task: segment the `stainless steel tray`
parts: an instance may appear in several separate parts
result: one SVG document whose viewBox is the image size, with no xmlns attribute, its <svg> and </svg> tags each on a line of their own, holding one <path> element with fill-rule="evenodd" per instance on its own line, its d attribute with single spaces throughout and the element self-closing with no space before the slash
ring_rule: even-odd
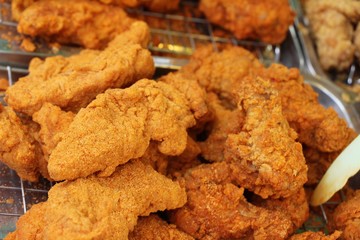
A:
<svg viewBox="0 0 360 240">
<path fill-rule="evenodd" d="M 143 10 L 131 10 L 131 13 L 163 21 L 163 26 L 151 26 L 152 41 L 149 47 L 152 52 L 159 75 L 178 68 L 187 63 L 189 57 L 198 44 L 209 43 L 216 49 L 218 44 L 227 43 L 245 47 L 251 49 L 265 65 L 275 62 L 279 62 L 289 67 L 295 67 L 300 69 L 308 83 L 318 92 L 320 102 L 327 107 L 333 107 L 346 122 L 360 133 L 360 117 L 353 104 L 345 102 L 342 97 L 344 90 L 311 70 L 302 46 L 303 42 L 299 40 L 299 35 L 296 25 L 289 28 L 288 35 L 284 43 L 278 46 L 274 46 L 252 41 L 239 41 L 230 35 L 219 37 L 215 36 L 213 26 L 200 16 L 189 16 L 186 9 L 196 7 L 197 1 L 182 1 L 183 12 L 172 14 L 162 14 L 154 13 Z M 35 203 L 46 200 L 48 191 L 52 185 L 49 181 L 43 180 L 36 184 L 23 181 L 17 176 L 15 172 L 0 163 L 0 239 L 4 237 L 7 233 L 14 230 L 17 219 L 29 209 Z M 59 52 L 54 53 L 48 48 L 42 46 L 33 53 L 24 52 L 15 44 L 0 38 L 0 75 L 8 78 L 11 86 L 20 76 L 27 74 L 26 66 L 33 56 L 44 57 L 56 54 L 69 55 L 81 49 L 63 47 Z M 320 214 L 313 214 L 307 223 L 299 230 L 322 230 L 326 228 L 327 215 L 323 205 L 319 209 Z M 0 30 L 13 31 L 16 24 L 11 21 L 8 16 L 0 15 Z M 338 200 L 327 203 L 333 205 L 339 203 L 343 197 L 340 193 Z M 0 4 L 0 8 L 9 9 L 9 3 Z M 183 29 L 178 28 L 179 22 Z"/>
</svg>

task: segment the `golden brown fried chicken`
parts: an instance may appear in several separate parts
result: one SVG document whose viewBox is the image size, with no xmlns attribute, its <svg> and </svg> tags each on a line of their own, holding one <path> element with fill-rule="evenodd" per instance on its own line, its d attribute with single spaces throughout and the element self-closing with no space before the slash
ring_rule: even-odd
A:
<svg viewBox="0 0 360 240">
<path fill-rule="evenodd" d="M 212 121 L 211 131 L 206 140 L 198 143 L 201 149 L 201 154 L 206 160 L 211 161 L 224 161 L 224 149 L 226 140 L 229 134 L 232 133 L 239 132 L 244 123 L 245 115 L 243 111 L 237 108 L 233 109 L 226 108 L 219 99 L 216 94 L 210 93 L 209 92 L 208 97 L 209 107 L 213 110 L 214 114 L 214 118 Z"/>
<path fill-rule="evenodd" d="M 228 134 L 224 149 L 224 155 L 225 161 L 235 163 L 239 169 L 240 173 L 237 183 L 241 186 L 264 198 L 272 197 L 270 198 L 288 197 L 299 191 L 307 180 L 307 169 L 302 151 L 302 147 L 300 143 L 296 142 L 297 135 L 293 129 L 291 129 L 282 111 L 281 98 L 270 82 L 258 78 L 250 79 L 247 77 L 234 93 L 234 99 L 237 103 L 237 108 L 244 111 L 245 119 L 240 131 Z"/>
<path fill-rule="evenodd" d="M 251 201 L 254 205 L 265 208 L 265 209 L 273 211 L 278 211 L 283 213 L 287 216 L 289 216 L 293 225 L 293 231 L 301 227 L 308 218 L 309 216 L 309 206 L 304 188 L 302 188 L 296 193 L 292 195 L 287 198 L 273 199 L 264 199 L 257 197 Z"/>
<path fill-rule="evenodd" d="M 237 172 L 236 168 L 224 162 L 209 164 L 204 164 L 187 171 L 184 176 L 188 200 L 185 206 L 175 211 L 171 215 L 171 222 L 176 224 L 179 228 L 197 239 L 284 239 L 291 234 L 292 224 L 290 218 L 282 213 L 255 206 L 248 202 L 243 195 L 244 189 L 232 184 L 232 178 L 236 178 L 242 172 Z"/>
<path fill-rule="evenodd" d="M 294 235 L 288 240 L 335 240 L 339 238 L 341 234 L 341 232 L 337 231 L 333 233 L 330 235 L 325 235 L 324 233 L 320 232 L 318 232 L 308 231 L 303 233 Z"/>
<path fill-rule="evenodd" d="M 36 157 L 35 148 L 35 140 L 31 134 L 29 133 L 29 129 L 23 124 L 21 120 L 16 114 L 10 107 L 5 107 L 0 104 L 0 126 L 1 124 L 0 133 L 0 160 L 12 169 L 15 170 L 20 177 L 25 180 L 32 181 L 37 181 L 39 176 L 38 169 L 38 161 Z"/>
<path fill-rule="evenodd" d="M 74 44 L 82 46 L 86 48 L 95 49 L 102 49 L 119 34 L 127 30 L 135 20 L 130 18 L 122 8 L 114 6 L 110 6 L 91 0 L 69 0 L 65 1 L 59 0 L 41 0 L 32 4 L 24 10 L 21 14 L 18 25 L 18 32 L 33 37 L 41 37 L 45 38 L 50 42 L 58 42 L 64 44 Z"/>
<path fill-rule="evenodd" d="M 298 69 L 292 68 L 288 68 L 279 64 L 274 64 L 266 68 L 248 51 L 239 47 L 228 47 L 220 52 L 215 52 L 211 46 L 203 48 L 199 48 L 192 57 L 190 62 L 182 71 L 193 73 L 200 85 L 204 87 L 207 91 L 213 91 L 222 99 L 226 99 L 231 102 L 232 94 L 237 85 L 241 85 L 246 80 L 245 76 L 260 76 L 271 81 L 274 88 L 278 91 L 281 98 L 283 112 L 291 127 L 298 133 L 300 142 L 306 145 L 324 152 L 329 152 L 340 151 L 347 145 L 354 134 L 354 131 L 348 127 L 346 122 L 338 116 L 334 109 L 330 108 L 326 109 L 319 103 L 317 94 L 309 85 L 305 83 Z"/>
<path fill-rule="evenodd" d="M 201 0 L 199 8 L 205 15 L 209 21 L 226 29 L 233 33 L 238 39 L 250 39 L 259 40 L 267 43 L 276 44 L 280 43 L 285 39 L 288 28 L 294 21 L 295 14 L 290 7 L 288 0 L 238 0 L 234 1 L 230 0 Z"/>
<path fill-rule="evenodd" d="M 48 179 L 51 179 L 47 170 L 48 161 L 49 157 L 53 150 L 61 140 L 62 136 L 67 130 L 75 115 L 74 113 L 70 112 L 66 112 L 62 111 L 59 107 L 55 106 L 50 103 L 45 103 L 40 110 L 33 114 L 33 120 L 40 125 L 39 136 L 38 138 L 40 143 L 43 154 L 43 162 L 39 162 L 39 169 L 42 175 Z"/>
<path fill-rule="evenodd" d="M 12 19 L 16 21 L 19 21 L 21 15 L 24 10 L 38 0 L 12 0 L 11 3 L 11 9 Z"/>
<path fill-rule="evenodd" d="M 30 240 L 44 240 L 43 231 L 45 222 L 44 220 L 44 216 L 46 212 L 46 208 L 47 204 L 46 202 L 42 202 L 32 206 L 30 210 L 27 211 L 24 215 L 20 217 L 16 224 L 16 230 L 5 237 L 5 240 L 17 239 Z"/>
<path fill-rule="evenodd" d="M 151 216 L 145 217 L 139 217 L 137 224 L 134 229 L 129 235 L 129 240 L 152 240 L 156 239 L 161 240 L 194 240 L 194 238 L 176 228 L 176 225 L 170 224 L 163 220 L 158 216 L 154 214 L 149 215 Z"/>
<path fill-rule="evenodd" d="M 338 230 L 342 231 L 341 239 L 347 240 L 351 240 L 360 239 L 360 190 L 357 190 L 352 197 L 351 197 L 337 206 L 332 217 L 331 223 L 332 227 Z"/>
<path fill-rule="evenodd" d="M 75 112 L 84 107 L 95 98 L 97 94 L 104 92 L 107 88 L 112 88 L 125 87 L 142 78 L 152 77 L 154 70 L 154 65 L 153 60 L 149 51 L 143 48 L 140 44 L 144 44 L 149 38 L 149 29 L 145 23 L 138 22 L 131 25 L 129 30 L 117 36 L 104 51 L 98 52 L 87 51 L 67 59 L 60 57 L 51 58 L 42 63 L 39 59 L 30 66 L 30 73 L 27 77 L 22 78 L 7 90 L 5 101 L 17 111 L 30 115 L 39 110 L 45 102 L 49 102 L 67 111 L 70 110 Z M 54 64 L 58 65 L 53 69 Z M 80 58 L 85 58 L 79 62 Z"/>
<path fill-rule="evenodd" d="M 352 41 L 354 30 L 351 22 L 357 22 L 360 18 L 360 2 L 353 0 L 342 0 L 338 1 L 326 0 L 305 0 L 303 5 L 307 16 L 309 18 L 311 30 L 314 37 L 320 62 L 320 63 L 325 70 L 334 69 L 341 71 L 347 70 L 352 63 L 354 58 L 355 47 Z"/>
<path fill-rule="evenodd" d="M 196 50 L 192 56 L 190 62 L 181 69 L 180 71 L 188 75 L 192 75 L 207 92 L 214 92 L 222 99 L 233 99 L 231 94 L 236 85 L 238 85 L 242 78 L 255 72 L 264 67 L 256 57 L 252 53 L 241 47 L 228 47 L 218 53 L 214 50 L 212 45 L 206 45 Z"/>
<path fill-rule="evenodd" d="M 128 239 L 128 233 L 132 231 L 137 221 L 138 216 L 148 216 L 151 212 L 162 211 L 166 209 L 172 209 L 180 207 L 186 203 L 186 195 L 184 189 L 177 183 L 154 171 L 151 166 L 143 164 L 139 161 L 134 160 L 120 167 L 110 176 L 106 178 L 99 178 L 95 176 L 91 176 L 87 178 L 81 178 L 74 181 L 68 181 L 57 184 L 49 191 L 49 197 L 47 202 L 37 207 L 33 205 L 34 211 L 31 210 L 18 221 L 22 223 L 17 225 L 16 234 L 24 232 L 31 227 L 31 234 L 39 233 L 43 234 L 43 239 Z M 21 238 L 17 234 L 18 239 L 25 239 Z"/>
<path fill-rule="evenodd" d="M 76 115 L 67 132 L 51 154 L 48 167 L 50 175 L 54 180 L 75 179 L 79 177 L 84 177 L 96 172 L 103 176 L 108 176 L 112 174 L 117 166 L 125 163 L 130 159 L 142 157 L 149 145 L 151 140 L 157 142 L 159 151 L 163 154 L 173 156 L 180 155 L 186 148 L 188 134 L 187 129 L 194 126 L 196 122 L 188 102 L 184 95 L 168 84 L 145 79 L 137 82 L 127 89 L 111 89 L 102 94 L 98 95 L 96 99 Z"/>
</svg>

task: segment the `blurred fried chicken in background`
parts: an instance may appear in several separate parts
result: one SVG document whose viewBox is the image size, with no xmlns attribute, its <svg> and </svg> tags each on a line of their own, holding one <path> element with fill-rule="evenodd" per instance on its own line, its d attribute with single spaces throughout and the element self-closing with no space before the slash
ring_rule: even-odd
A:
<svg viewBox="0 0 360 240">
<path fill-rule="evenodd" d="M 353 23 L 357 23 L 360 19 L 360 2 L 355 0 L 340 0 L 336 1 L 330 0 L 302 0 L 302 1 L 306 15 L 309 19 L 311 31 L 314 37 L 318 55 L 321 66 L 326 70 L 337 69 L 335 70 L 342 71 L 347 70 L 354 61 L 355 46 L 353 42 L 354 34 L 354 30 Z"/>
<path fill-rule="evenodd" d="M 209 21 L 233 33 L 236 38 L 241 39 L 251 39 L 273 44 L 279 44 L 285 40 L 289 26 L 293 23 L 295 15 L 290 6 L 288 0 L 238 0 L 234 1 L 230 0 L 201 0 L 199 7 Z"/>
<path fill-rule="evenodd" d="M 35 66 L 31 66 L 29 75 L 18 80 L 13 86 L 9 87 L 6 93 L 5 101 L 17 111 L 30 115 L 39 110 L 44 103 L 49 102 L 67 111 L 71 110 L 75 112 L 84 107 L 95 98 L 97 94 L 104 92 L 107 88 L 113 88 L 126 87 L 138 80 L 142 78 L 151 78 L 155 70 L 153 60 L 149 51 L 142 46 L 149 40 L 149 30 L 146 24 L 142 22 L 135 22 L 130 26 L 129 30 L 117 36 L 104 51 L 96 51 L 86 50 L 77 55 L 66 58 L 60 57 L 49 57 L 44 61 L 36 60 Z"/>
<path fill-rule="evenodd" d="M 138 8 L 143 6 L 151 11 L 160 12 L 164 12 L 164 13 L 172 11 L 178 9 L 180 0 L 170 0 L 172 1 L 164 0 L 135 0 L 131 1 L 125 0 L 96 0 L 98 2 L 109 5 L 114 5 L 120 7 Z M 11 7 L 12 17 L 15 21 L 19 21 L 24 10 L 40 0 L 11 0 Z M 73 3 L 78 2 L 73 0 L 69 8 L 72 8 Z M 94 0 L 86 0 L 93 5 Z M 122 24 L 121 21 L 117 23 Z M 50 2 L 49 0 L 44 2 Z M 112 11 L 108 12 L 112 14 Z M 39 1 L 45 1 L 41 0 Z M 71 9 L 74 10 L 76 9 Z"/>
<path fill-rule="evenodd" d="M 119 34 L 127 30 L 135 20 L 128 17 L 126 13 L 122 8 L 114 6 L 110 6 L 90 0 L 40 0 L 31 5 L 22 12 L 17 28 L 18 32 L 33 37 L 39 36 L 47 39 L 48 42 L 56 42 L 64 44 L 75 44 L 92 49 L 102 49 Z"/>
</svg>

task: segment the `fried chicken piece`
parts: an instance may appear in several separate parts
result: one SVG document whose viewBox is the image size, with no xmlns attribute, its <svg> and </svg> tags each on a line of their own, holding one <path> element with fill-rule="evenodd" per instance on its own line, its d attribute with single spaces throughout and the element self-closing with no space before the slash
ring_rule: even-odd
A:
<svg viewBox="0 0 360 240">
<path fill-rule="evenodd" d="M 142 157 L 152 140 L 157 142 L 159 151 L 163 154 L 173 156 L 179 155 L 184 151 L 187 141 L 187 129 L 195 125 L 195 119 L 191 111 L 189 104 L 184 95 L 168 84 L 145 79 L 137 82 L 127 89 L 111 89 L 102 94 L 98 95 L 96 99 L 76 115 L 68 130 L 51 154 L 49 161 L 48 169 L 51 177 L 56 180 L 73 179 L 84 177 L 96 172 L 101 176 L 108 176 L 114 172 L 115 168 L 131 159 Z"/>
<path fill-rule="evenodd" d="M 209 21 L 226 29 L 233 33 L 238 39 L 252 39 L 261 41 L 272 44 L 278 44 L 284 41 L 288 29 L 294 20 L 295 14 L 290 7 L 288 0 L 256 0 L 240 0 L 236 1 L 226 0 L 201 0 L 199 7 Z"/>
<path fill-rule="evenodd" d="M 332 217 L 331 223 L 334 228 L 343 232 L 341 238 L 345 240 L 351 240 L 360 239 L 360 190 L 357 190 L 352 197 L 339 204 L 336 208 Z"/>
<path fill-rule="evenodd" d="M 265 78 L 270 79 L 274 87 L 278 90 L 282 100 L 282 105 L 284 113 L 290 125 L 299 135 L 299 141 L 308 146 L 317 149 L 322 152 L 333 152 L 343 150 L 352 140 L 357 135 L 353 129 L 349 128 L 345 120 L 339 117 L 336 111 L 332 108 L 325 108 L 319 103 L 317 93 L 312 89 L 310 85 L 305 84 L 303 78 L 300 74 L 299 70 L 294 68 L 289 69 L 282 65 L 278 64 L 272 64 L 269 68 L 262 70 L 259 74 Z"/>
<path fill-rule="evenodd" d="M 302 188 L 296 193 L 292 195 L 287 198 L 275 199 L 263 199 L 257 196 L 251 201 L 254 205 L 262 207 L 268 210 L 274 211 L 278 211 L 284 213 L 284 215 L 289 216 L 293 225 L 292 231 L 294 231 L 302 226 L 309 217 L 309 206 L 304 188 Z"/>
<path fill-rule="evenodd" d="M 169 224 L 158 216 L 154 214 L 149 215 L 151 216 L 145 217 L 139 217 L 137 224 L 134 229 L 129 235 L 129 240 L 152 240 L 156 239 L 163 240 L 194 240 L 194 238 L 176 228 L 176 226 L 172 224 Z"/>
<path fill-rule="evenodd" d="M 233 90 L 245 76 L 249 75 L 264 67 L 256 57 L 252 53 L 241 47 L 227 47 L 218 53 L 214 50 L 212 45 L 207 45 L 197 49 L 192 56 L 189 63 L 183 67 L 180 71 L 188 75 L 192 75 L 207 92 L 214 92 L 222 99 L 232 99 L 232 92 Z"/>
<path fill-rule="evenodd" d="M 98 94 L 103 92 L 109 88 L 125 87 L 142 78 L 152 77 L 154 70 L 154 65 L 153 60 L 149 51 L 143 48 L 140 44 L 144 44 L 149 38 L 149 29 L 145 23 L 138 22 L 131 25 L 129 30 L 117 36 L 104 51 L 98 52 L 87 51 L 67 59 L 60 57 L 51 58 L 42 63 L 39 59 L 31 65 L 29 75 L 20 79 L 12 86 L 7 90 L 5 99 L 9 105 L 18 111 L 30 115 L 39 110 L 46 101 L 67 111 L 77 111 L 92 101 Z M 60 63 L 58 67 L 52 68 L 54 64 Z M 86 59 L 80 60 L 83 64 L 76 62 L 83 57 Z"/>
<path fill-rule="evenodd" d="M 167 172 L 168 176 L 172 178 L 177 178 L 177 177 L 182 175 L 189 169 L 193 167 L 197 166 L 201 164 L 201 162 L 198 158 L 201 152 L 201 150 L 197 142 L 194 140 L 189 136 L 188 135 L 187 143 L 186 147 L 183 153 L 182 153 L 178 156 L 173 157 L 169 157 Z"/>
<path fill-rule="evenodd" d="M 360 4 L 358 1 L 350 0 L 330 1 L 332 0 L 306 0 L 304 3 L 304 9 L 310 22 L 311 31 L 315 40 L 318 55 L 321 66 L 326 70 L 335 69 L 339 71 L 343 71 L 348 69 L 354 60 L 355 47 L 352 41 L 354 30 L 351 21 L 352 19 L 357 22 L 360 18 Z"/>
<path fill-rule="evenodd" d="M 119 34 L 127 30 L 135 20 L 127 16 L 126 12 L 122 8 L 114 6 L 110 6 L 91 0 L 69 0 L 65 1 L 59 0 L 40 0 L 32 4 L 21 13 L 17 29 L 19 33 L 35 37 L 41 37 L 47 39 L 48 42 L 58 42 L 62 44 L 74 44 L 82 46 L 86 48 L 95 49 L 102 49 Z"/>
<path fill-rule="evenodd" d="M 30 240 L 44 240 L 43 232 L 44 224 L 45 224 L 44 217 L 46 210 L 47 202 L 42 202 L 32 206 L 25 214 L 20 217 L 16 224 L 16 230 L 5 237 L 5 240 L 17 239 Z"/>
<path fill-rule="evenodd" d="M 0 77 L 0 92 L 5 91 L 9 86 L 9 81 L 7 79 L 3 78 Z"/>
<path fill-rule="evenodd" d="M 245 79 L 242 85 L 239 86 L 234 94 L 234 98 L 237 102 L 238 108 L 244 111 L 245 119 L 240 131 L 228 135 L 225 143 L 224 154 L 225 161 L 236 163 L 241 173 L 237 183 L 241 186 L 264 198 L 272 197 L 270 198 L 288 197 L 299 191 L 307 180 L 307 168 L 300 143 L 295 141 L 298 135 L 291 129 L 282 111 L 281 98 L 270 82 L 257 78 L 255 79 Z"/>
<path fill-rule="evenodd" d="M 167 171 L 169 160 L 169 156 L 166 155 L 160 152 L 158 148 L 158 144 L 156 142 L 152 141 L 151 141 L 148 147 L 145 152 L 139 159 L 144 164 L 152 166 L 154 170 L 164 175 L 167 175 Z"/>
<path fill-rule="evenodd" d="M 137 221 L 138 216 L 148 216 L 151 212 L 155 212 L 161 210 L 178 208 L 185 204 L 186 200 L 186 194 L 184 189 L 177 183 L 156 172 L 149 165 L 145 165 L 140 162 L 135 160 L 128 163 L 118 168 L 110 177 L 104 178 L 99 178 L 95 176 L 91 176 L 87 178 L 81 178 L 74 181 L 68 181 L 57 184 L 49 191 L 49 197 L 47 202 L 36 208 L 33 207 L 36 212 L 31 210 L 22 217 L 21 217 L 23 225 L 18 223 L 16 233 L 20 233 L 26 231 L 29 227 L 33 233 L 42 233 L 44 239 L 128 239 L 128 232 L 132 231 Z"/>
<path fill-rule="evenodd" d="M 308 231 L 300 234 L 296 234 L 289 238 L 291 239 L 288 240 L 335 240 L 339 238 L 341 234 L 341 232 L 337 231 L 333 233 L 330 235 L 325 235 L 324 233 L 320 232 L 319 232 Z"/>
<path fill-rule="evenodd" d="M 188 200 L 185 206 L 173 212 L 170 218 L 172 223 L 176 224 L 178 228 L 189 234 L 197 239 L 284 239 L 291 234 L 292 224 L 288 216 L 281 212 L 265 210 L 265 208 L 257 207 L 248 202 L 243 195 L 244 189 L 234 185 L 231 178 L 235 178 L 241 173 L 236 171 L 231 165 L 224 162 L 209 164 L 203 164 L 187 171 L 184 177 Z"/>
<path fill-rule="evenodd" d="M 211 131 L 206 140 L 198 143 L 201 149 L 201 154 L 206 160 L 214 162 L 215 161 L 224 161 L 224 149 L 227 136 L 231 133 L 239 132 L 244 123 L 245 118 L 244 111 L 237 109 L 230 109 L 225 107 L 219 99 L 216 94 L 208 93 L 209 108 L 210 106 L 214 112 L 214 118 L 212 121 L 212 126 Z"/>
<path fill-rule="evenodd" d="M 1 124 L 0 133 L 0 160 L 12 169 L 16 171 L 20 178 L 33 182 L 38 180 L 39 175 L 38 170 L 38 163 L 35 152 L 35 140 L 29 133 L 29 129 L 23 124 L 21 120 L 16 114 L 10 107 L 5 107 L 0 104 L 0 126 Z"/>
<path fill-rule="evenodd" d="M 323 152 L 329 152 L 340 151 L 345 148 L 354 134 L 354 131 L 348 127 L 346 121 L 340 118 L 333 108 L 327 109 L 320 105 L 317 94 L 309 85 L 305 83 L 298 69 L 292 68 L 288 68 L 279 64 L 273 64 L 269 68 L 265 68 L 249 51 L 239 47 L 227 47 L 220 52 L 216 52 L 209 46 L 197 50 L 191 59 L 190 63 L 181 70 L 193 74 L 201 86 L 205 87 L 206 90 L 214 92 L 222 99 L 226 99 L 231 102 L 232 100 L 232 92 L 236 89 L 236 85 L 241 85 L 246 80 L 245 76 L 260 76 L 271 81 L 274 88 L 277 89 L 281 98 L 283 112 L 291 126 L 298 133 L 300 142 L 308 146 L 319 150 Z"/>
<path fill-rule="evenodd" d="M 11 9 L 12 19 L 16 21 L 19 21 L 21 15 L 24 10 L 38 0 L 12 0 L 11 3 Z"/>
<path fill-rule="evenodd" d="M 39 170 L 43 176 L 50 180 L 51 180 L 47 169 L 48 161 L 49 157 L 53 150 L 61 140 L 63 134 L 65 134 L 70 124 L 74 120 L 75 114 L 71 112 L 66 112 L 62 111 L 59 107 L 55 106 L 50 103 L 45 103 L 39 111 L 33 114 L 33 121 L 39 124 L 41 128 L 38 133 L 39 137 L 38 137 L 44 156 L 43 162 L 38 165 L 42 165 Z"/>
</svg>

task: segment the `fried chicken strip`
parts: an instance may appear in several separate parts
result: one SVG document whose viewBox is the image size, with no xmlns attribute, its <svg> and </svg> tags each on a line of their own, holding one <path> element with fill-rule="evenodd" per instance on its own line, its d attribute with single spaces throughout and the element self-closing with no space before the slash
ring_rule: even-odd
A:
<svg viewBox="0 0 360 240">
<path fill-rule="evenodd" d="M 194 240 L 194 238 L 187 234 L 177 229 L 175 225 L 169 224 L 163 220 L 159 216 L 152 214 L 147 217 L 143 217 L 139 218 L 137 224 L 134 229 L 129 235 L 129 240 L 151 240 L 155 239 L 164 240 Z"/>
<path fill-rule="evenodd" d="M 97 0 L 99 1 L 106 4 L 111 4 L 118 5 L 122 7 L 126 7 L 135 8 L 142 6 L 143 6 L 147 8 L 152 11 L 161 12 L 167 12 L 172 11 L 178 9 L 180 0 L 173 0 L 171 1 L 163 0 L 115 0 Z"/>
<path fill-rule="evenodd" d="M 32 4 L 24 10 L 21 14 L 17 28 L 18 32 L 33 37 L 41 37 L 45 38 L 50 42 L 58 42 L 64 44 L 74 44 L 82 46 L 86 48 L 95 49 L 102 49 L 119 34 L 127 30 L 135 20 L 130 18 L 122 8 L 114 6 L 110 6 L 91 0 L 69 0 L 65 1 L 59 0 L 40 0 Z"/>
<path fill-rule="evenodd" d="M 203 164 L 187 171 L 184 176 L 188 200 L 185 206 L 173 212 L 171 216 L 171 222 L 176 224 L 179 228 L 197 239 L 285 239 L 291 233 L 292 225 L 291 221 L 288 216 L 280 212 L 266 210 L 265 208 L 257 207 L 248 202 L 243 195 L 244 189 L 232 184 L 232 178 L 236 178 L 240 173 L 231 165 L 224 162 L 209 164 Z"/>
<path fill-rule="evenodd" d="M 5 107 L 0 104 L 0 126 L 1 124 L 0 133 L 0 160 L 12 169 L 16 171 L 20 178 L 30 181 L 37 181 L 39 176 L 38 167 L 38 161 L 36 157 L 35 146 L 35 139 L 30 135 L 29 130 L 22 122 L 21 120 L 16 114 L 10 107 Z"/>
<path fill-rule="evenodd" d="M 19 21 L 21 15 L 24 10 L 38 0 L 12 0 L 11 3 L 11 9 L 12 19 L 16 21 Z"/>
<path fill-rule="evenodd" d="M 250 39 L 259 40 L 267 43 L 276 44 L 280 43 L 285 39 L 288 28 L 294 21 L 295 14 L 291 9 L 288 0 L 240 0 L 236 1 L 226 0 L 201 0 L 199 8 L 205 15 L 209 21 L 226 29 L 233 33 L 238 39 Z"/>
<path fill-rule="evenodd" d="M 90 104 L 76 115 L 68 130 L 51 154 L 49 161 L 48 169 L 51 177 L 56 180 L 73 179 L 84 177 L 96 172 L 103 176 L 108 176 L 114 172 L 115 168 L 131 159 L 142 157 L 149 145 L 151 140 L 157 142 L 159 151 L 163 154 L 173 156 L 180 155 L 186 147 L 188 134 L 187 129 L 195 125 L 196 121 L 191 111 L 189 104 L 184 95 L 168 84 L 145 79 L 137 82 L 127 89 L 111 89 L 100 95 Z"/>
<path fill-rule="evenodd" d="M 87 51 L 80 54 L 66 59 L 59 57 L 51 58 L 43 62 L 36 61 L 30 69 L 30 74 L 22 78 L 7 90 L 5 99 L 9 105 L 18 111 L 30 115 L 39 110 L 45 102 L 49 102 L 67 111 L 71 110 L 75 112 L 84 107 L 95 98 L 98 94 L 103 92 L 109 88 L 125 87 L 142 78 L 147 78 L 152 77 L 154 70 L 154 65 L 153 60 L 149 51 L 143 48 L 140 44 L 144 44 L 149 38 L 149 30 L 146 24 L 141 22 L 137 22 L 132 24 L 129 30 L 117 36 L 104 51 L 98 52 Z M 77 61 L 84 57 L 85 58 L 80 65 Z M 61 67 L 51 68 L 59 62 Z"/>
<path fill-rule="evenodd" d="M 29 227 L 33 233 L 42 233 L 44 239 L 128 239 L 128 233 L 133 230 L 136 224 L 138 216 L 147 216 L 153 212 L 177 208 L 185 204 L 186 200 L 186 195 L 184 189 L 177 183 L 154 171 L 151 166 L 142 164 L 140 161 L 134 160 L 120 167 L 110 176 L 106 178 L 99 178 L 95 176 L 91 176 L 87 178 L 81 178 L 74 181 L 68 181 L 57 184 L 49 191 L 49 196 L 48 201 L 30 211 L 20 218 L 23 224 L 18 224 L 16 234 L 26 231 Z"/>
</svg>

